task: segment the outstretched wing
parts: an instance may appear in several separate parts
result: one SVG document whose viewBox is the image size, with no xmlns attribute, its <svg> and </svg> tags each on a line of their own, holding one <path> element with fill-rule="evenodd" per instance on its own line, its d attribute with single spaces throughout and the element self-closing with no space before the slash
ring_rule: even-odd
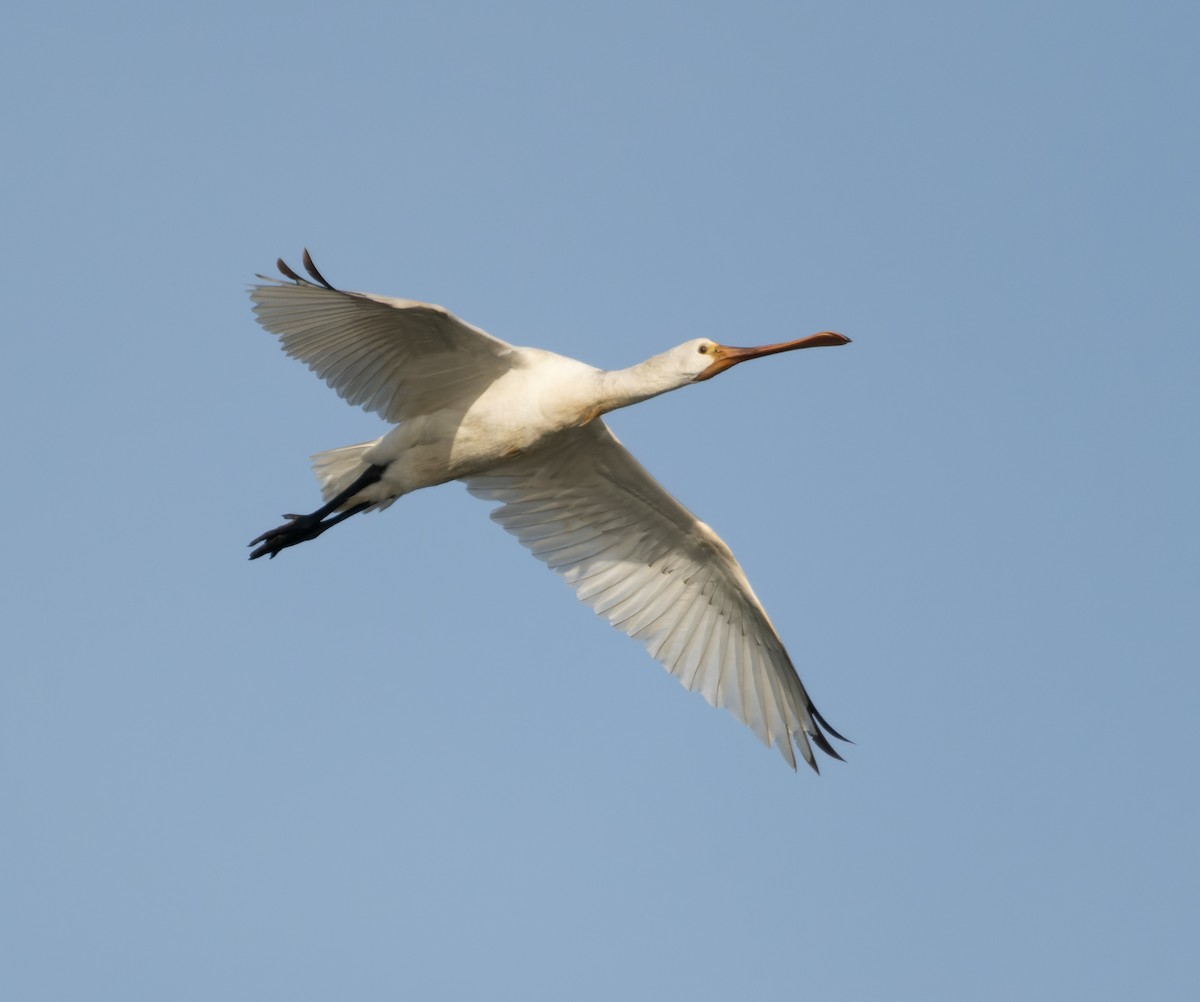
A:
<svg viewBox="0 0 1200 1002">
<path fill-rule="evenodd" d="M 313 280 L 300 277 L 280 259 L 277 266 L 290 282 L 262 277 L 267 284 L 252 286 L 250 293 L 259 324 L 279 337 L 285 352 L 303 362 L 347 401 L 396 424 L 411 414 L 427 413 L 448 404 L 460 406 L 478 396 L 503 373 L 521 364 L 521 351 L 465 322 L 440 306 L 364 293 L 337 290 L 323 279 L 305 250 L 303 262 Z"/>
<path fill-rule="evenodd" d="M 689 690 L 701 692 L 711 705 L 727 709 L 796 768 L 795 747 L 814 769 L 818 768 L 810 743 L 839 759 L 822 730 L 845 741 L 817 712 L 775 630 L 728 546 L 708 527 L 665 491 L 619 442 L 600 420 L 561 436 L 555 445 L 464 480 L 472 495 L 502 503 L 491 516 L 572 586 L 580 600 L 644 645 Z"/>
</svg>

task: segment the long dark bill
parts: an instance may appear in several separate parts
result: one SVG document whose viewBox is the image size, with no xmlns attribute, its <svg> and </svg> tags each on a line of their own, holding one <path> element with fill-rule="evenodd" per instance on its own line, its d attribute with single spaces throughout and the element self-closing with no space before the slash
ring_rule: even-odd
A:
<svg viewBox="0 0 1200 1002">
<path fill-rule="evenodd" d="M 757 347 L 739 347 L 720 345 L 715 346 L 713 362 L 692 381 L 696 382 L 706 380 L 744 361 L 777 353 L 806 348 L 828 346 L 838 346 L 850 343 L 851 339 L 835 332 L 825 331 L 792 341 Z"/>
</svg>

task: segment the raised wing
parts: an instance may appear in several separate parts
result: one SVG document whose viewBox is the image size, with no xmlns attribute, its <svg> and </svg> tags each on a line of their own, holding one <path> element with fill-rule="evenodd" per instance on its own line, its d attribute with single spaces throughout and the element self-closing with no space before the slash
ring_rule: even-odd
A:
<svg viewBox="0 0 1200 1002">
<path fill-rule="evenodd" d="M 280 259 L 278 268 L 291 282 L 262 277 L 267 284 L 252 287 L 250 293 L 259 324 L 279 337 L 285 352 L 303 362 L 347 401 L 376 413 L 393 424 L 409 415 L 428 413 L 447 405 L 463 406 L 483 392 L 500 375 L 521 363 L 521 351 L 465 322 L 440 306 L 335 289 L 322 278 L 305 250 L 304 263 L 313 280 L 300 277 Z"/>
<path fill-rule="evenodd" d="M 583 602 L 645 646 L 689 690 L 701 692 L 711 705 L 726 708 L 796 767 L 794 748 L 819 772 L 809 741 L 834 758 L 840 758 L 822 731 L 845 741 L 817 712 L 775 630 L 728 546 L 708 527 L 665 491 L 619 442 L 600 420 L 562 436 L 555 445 L 465 480 L 472 495 L 502 503 L 491 516 L 569 583 Z"/>
</svg>

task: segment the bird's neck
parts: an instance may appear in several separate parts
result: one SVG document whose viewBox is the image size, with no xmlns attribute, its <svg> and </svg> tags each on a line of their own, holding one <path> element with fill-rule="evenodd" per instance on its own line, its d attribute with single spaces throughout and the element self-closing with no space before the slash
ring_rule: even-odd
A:
<svg viewBox="0 0 1200 1002">
<path fill-rule="evenodd" d="M 637 365 L 624 369 L 599 372 L 599 389 L 602 402 L 601 413 L 631 405 L 680 387 L 690 381 L 690 377 L 681 375 L 674 367 L 668 364 L 665 354 L 653 357 Z"/>
</svg>

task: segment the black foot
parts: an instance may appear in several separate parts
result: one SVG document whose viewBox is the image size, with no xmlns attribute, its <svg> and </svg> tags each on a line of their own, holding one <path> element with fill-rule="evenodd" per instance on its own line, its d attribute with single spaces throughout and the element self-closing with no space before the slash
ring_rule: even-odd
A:
<svg viewBox="0 0 1200 1002">
<path fill-rule="evenodd" d="M 257 548 L 249 555 L 252 560 L 265 555 L 272 558 L 283 549 L 314 538 L 333 526 L 373 506 L 371 502 L 362 502 L 342 511 L 337 511 L 341 506 L 349 502 L 363 489 L 380 481 L 385 467 L 372 464 L 350 485 L 327 502 L 323 507 L 308 515 L 287 514 L 283 516 L 288 522 L 263 534 L 251 541 L 248 545 Z M 306 263 L 316 278 L 316 273 L 306 258 Z M 286 273 L 290 274 L 280 262 Z"/>
<path fill-rule="evenodd" d="M 260 544 L 249 556 L 253 560 L 265 555 L 272 558 L 283 549 L 317 537 L 335 525 L 370 507 L 372 503 L 364 502 L 336 514 L 330 514 L 340 499 L 336 499 L 328 505 L 308 515 L 284 514 L 288 522 L 261 535 L 250 542 L 249 546 Z"/>
<path fill-rule="evenodd" d="M 282 525 L 264 533 L 250 542 L 249 546 L 260 544 L 250 555 L 250 559 L 256 559 L 265 555 L 272 558 L 284 549 L 297 544 L 318 537 L 331 523 L 324 523 L 312 515 L 299 515 L 289 514 L 284 516 L 288 521 Z"/>
</svg>

